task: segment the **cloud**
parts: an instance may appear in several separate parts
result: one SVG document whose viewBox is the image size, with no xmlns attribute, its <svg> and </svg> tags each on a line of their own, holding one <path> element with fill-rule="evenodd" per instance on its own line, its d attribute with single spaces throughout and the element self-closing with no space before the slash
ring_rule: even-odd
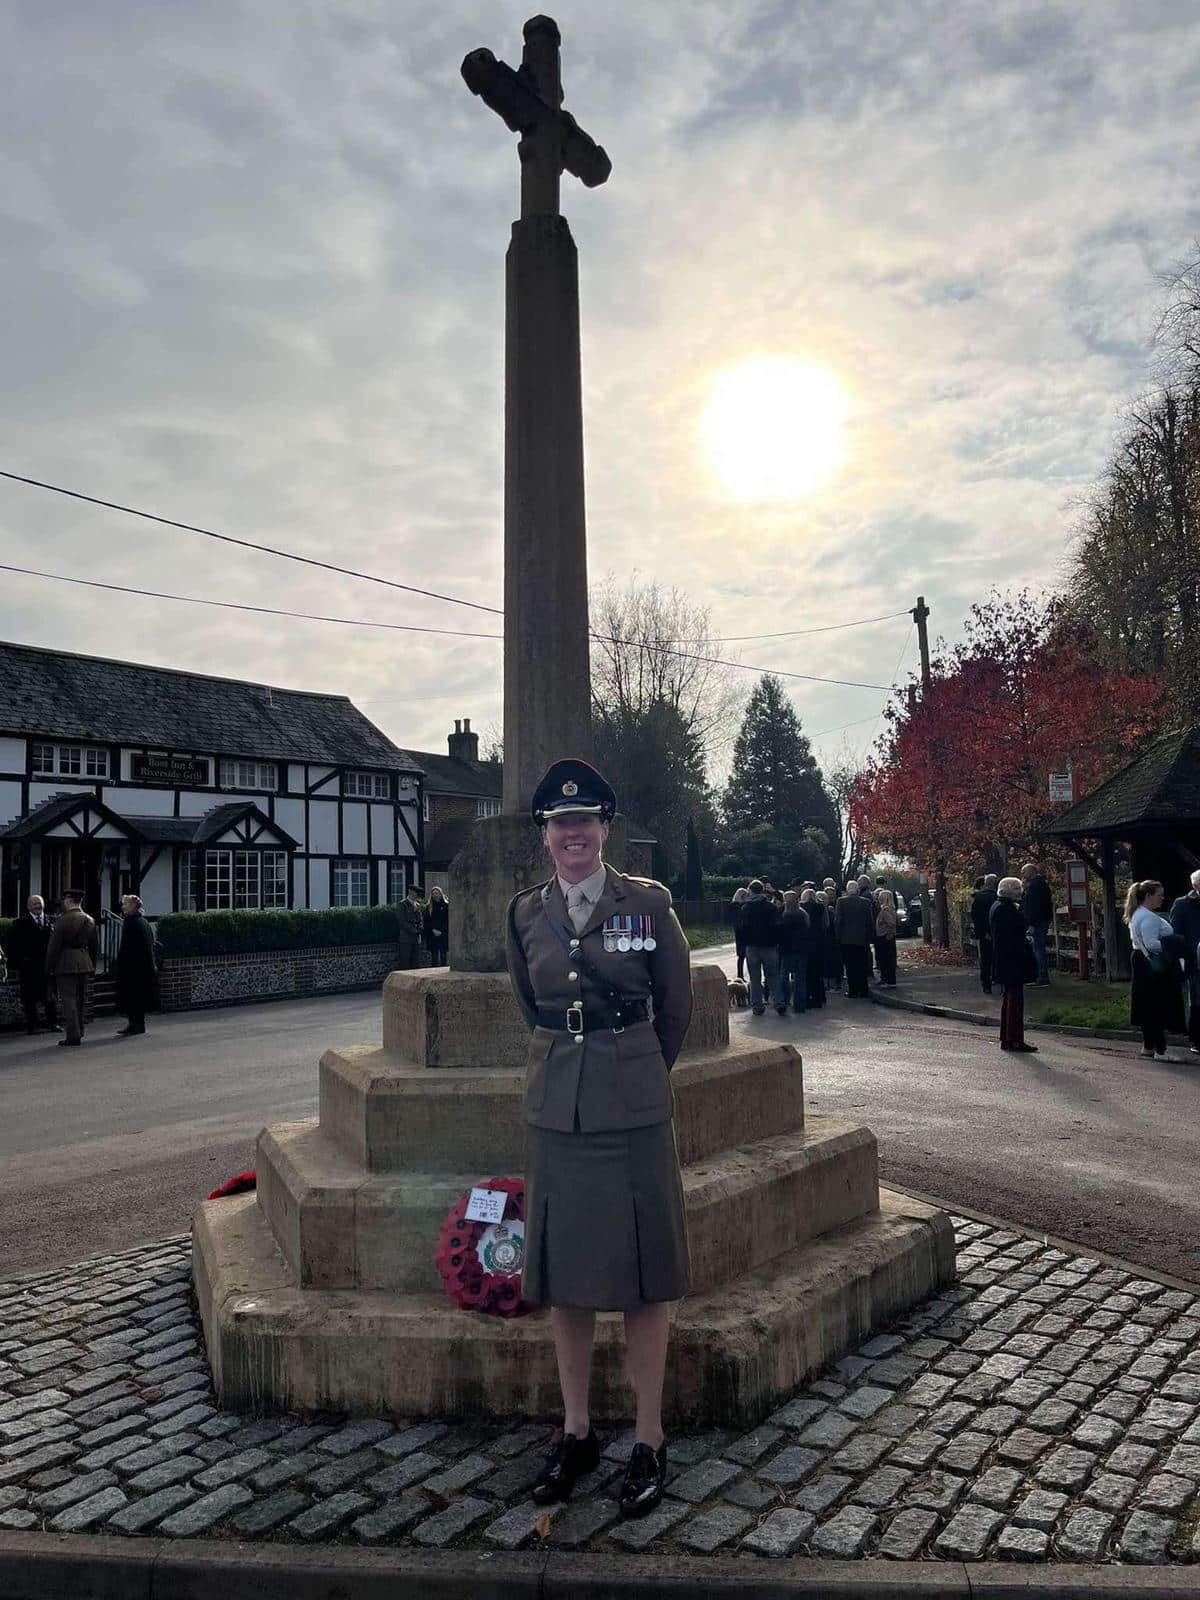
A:
<svg viewBox="0 0 1200 1600">
<path fill-rule="evenodd" d="M 571 2 L 560 9 L 567 104 L 614 158 L 612 181 L 593 192 L 565 182 L 563 203 L 581 252 L 591 567 L 682 585 L 730 635 L 853 620 L 929 600 L 934 630 L 953 639 L 968 608 L 993 586 L 1053 580 L 1078 496 L 1102 469 L 1122 405 L 1144 382 L 1160 272 L 1200 232 L 1200 23 L 1174 4 L 933 3 L 903 7 L 695 0 L 660 8 Z M 16 5 L 0 21 L 0 49 L 22 66 L 0 111 L 0 244 L 6 259 L 4 466 L 205 525 L 495 605 L 502 578 L 503 255 L 517 202 L 516 142 L 458 78 L 461 55 L 481 43 L 515 64 L 524 8 L 457 1 L 434 9 L 365 0 L 158 6 L 115 0 L 106 7 Z M 0 588 L 0 636 L 349 693 L 402 745 L 440 749 L 454 716 L 499 721 L 498 645 L 280 622 L 6 578 Z M 261 605 L 491 630 L 484 614 L 420 600 L 5 485 L 0 493 L 2 560 Z M 853 401 L 846 464 L 823 492 L 789 507 L 728 501 L 700 445 L 699 420 L 716 375 L 751 357 L 775 352 L 829 366 Z M 895 623 L 737 647 L 746 663 L 889 683 L 909 626 Z M 805 726 L 817 731 L 869 716 L 878 692 L 792 684 Z"/>
</svg>

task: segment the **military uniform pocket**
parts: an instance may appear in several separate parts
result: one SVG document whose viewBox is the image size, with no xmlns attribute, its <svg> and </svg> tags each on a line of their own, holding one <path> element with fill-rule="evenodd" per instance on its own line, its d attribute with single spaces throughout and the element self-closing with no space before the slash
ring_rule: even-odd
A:
<svg viewBox="0 0 1200 1600">
<path fill-rule="evenodd" d="M 618 1065 L 622 1097 L 627 1110 L 631 1112 L 670 1111 L 671 1093 L 668 1071 L 656 1036 L 651 1032 L 649 1038 L 638 1038 L 627 1042 L 618 1035 Z"/>
<path fill-rule="evenodd" d="M 524 1105 L 527 1110 L 536 1111 L 542 1108 L 546 1098 L 548 1079 L 548 1058 L 554 1043 L 554 1034 L 548 1030 L 537 1029 L 531 1037 L 527 1054 Z"/>
</svg>

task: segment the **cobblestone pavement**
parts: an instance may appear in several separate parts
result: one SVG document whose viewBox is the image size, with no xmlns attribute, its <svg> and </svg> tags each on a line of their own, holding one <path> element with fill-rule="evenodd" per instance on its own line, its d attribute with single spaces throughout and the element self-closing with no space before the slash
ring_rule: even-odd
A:
<svg viewBox="0 0 1200 1600">
<path fill-rule="evenodd" d="M 545 1425 L 400 1422 L 297 1415 L 252 1419 L 221 1412 L 214 1399 L 189 1284 L 189 1241 L 179 1239 L 0 1284 L 0 1528 L 286 1540 L 513 1549 L 542 1540 L 559 1549 L 666 1549 L 772 1558 L 786 1556 L 1171 1562 L 1200 1560 L 1200 1299 L 1092 1259 L 1045 1247 L 1039 1239 L 956 1217 L 961 1281 L 806 1385 L 752 1433 L 721 1431 L 671 1440 L 672 1476 L 663 1505 L 643 1522 L 619 1522 L 614 1495 L 632 1439 L 626 1431 L 607 1437 L 602 1464 L 567 1505 L 544 1512 L 528 1499 L 550 1432 Z"/>
</svg>

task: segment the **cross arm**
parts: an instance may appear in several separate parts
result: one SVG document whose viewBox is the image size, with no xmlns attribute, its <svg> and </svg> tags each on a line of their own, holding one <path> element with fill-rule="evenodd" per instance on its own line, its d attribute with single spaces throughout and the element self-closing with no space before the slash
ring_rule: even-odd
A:
<svg viewBox="0 0 1200 1600">
<path fill-rule="evenodd" d="M 527 136 L 549 123 L 557 123 L 561 131 L 560 153 L 563 167 L 587 187 L 595 187 L 605 183 L 611 172 L 611 161 L 604 149 L 580 128 L 570 113 L 551 107 L 537 92 L 524 70 L 515 70 L 495 57 L 489 49 L 483 48 L 470 52 L 463 60 L 461 74 L 469 89 L 502 118 L 511 131 Z"/>
</svg>

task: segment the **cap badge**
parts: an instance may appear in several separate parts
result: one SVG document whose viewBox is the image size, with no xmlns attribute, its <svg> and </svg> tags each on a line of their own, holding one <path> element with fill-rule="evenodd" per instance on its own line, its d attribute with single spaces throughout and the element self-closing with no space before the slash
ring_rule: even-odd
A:
<svg viewBox="0 0 1200 1600">
<path fill-rule="evenodd" d="M 562 785 L 562 792 L 564 796 L 573 797 L 578 794 L 578 785 L 573 781 L 569 780 Z"/>
</svg>

